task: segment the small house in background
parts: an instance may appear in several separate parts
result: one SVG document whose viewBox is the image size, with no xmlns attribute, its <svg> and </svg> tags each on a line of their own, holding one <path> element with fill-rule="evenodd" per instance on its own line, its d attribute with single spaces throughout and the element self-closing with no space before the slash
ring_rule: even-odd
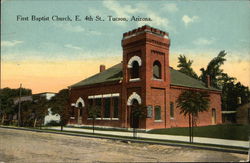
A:
<svg viewBox="0 0 250 163">
<path fill-rule="evenodd" d="M 248 104 L 245 104 L 237 108 L 236 118 L 236 122 L 239 124 L 250 124 L 250 103 L 246 103 Z"/>
<path fill-rule="evenodd" d="M 45 92 L 41 93 L 35 94 L 28 96 L 23 96 L 19 98 L 19 97 L 14 98 L 14 105 L 18 105 L 19 101 L 23 102 L 26 101 L 31 101 L 33 100 L 33 96 L 38 96 L 45 97 L 47 101 L 48 100 L 49 100 L 54 96 L 55 96 L 56 93 L 48 92 Z M 52 121 L 59 122 L 60 120 L 60 115 L 57 114 L 53 115 L 51 110 L 52 109 L 48 108 L 48 115 L 45 116 L 44 121 L 44 125 L 45 125 L 51 122 Z M 18 119 L 17 115 L 14 115 L 13 118 L 13 120 L 17 120 Z M 21 107 L 22 109 L 22 106 Z"/>
<path fill-rule="evenodd" d="M 53 115 L 51 109 L 52 108 L 48 108 L 48 115 L 45 116 L 44 121 L 44 125 L 46 125 L 51 122 L 54 121 L 59 123 L 60 119 L 60 115 L 56 114 Z M 45 93 L 40 93 L 35 95 L 45 96 L 47 100 L 49 100 L 54 96 L 55 96 L 56 93 L 48 92 L 43 92 Z"/>
</svg>

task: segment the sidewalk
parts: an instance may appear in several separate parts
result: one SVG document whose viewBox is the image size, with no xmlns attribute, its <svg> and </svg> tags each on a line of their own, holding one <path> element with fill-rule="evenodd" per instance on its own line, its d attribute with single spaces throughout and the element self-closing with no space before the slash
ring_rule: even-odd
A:
<svg viewBox="0 0 250 163">
<path fill-rule="evenodd" d="M 211 144 L 218 145 L 231 146 L 238 147 L 249 148 L 249 144 L 250 144 L 248 141 L 230 140 L 224 139 L 208 138 L 202 137 L 194 137 L 194 143 L 198 143 Z M 189 142 L 189 137 L 187 136 L 179 136 L 167 135 L 155 134 L 141 133 L 137 133 L 137 137 L 142 138 L 156 139 L 163 140 L 169 140 L 176 141 Z M 95 133 L 100 134 L 113 135 L 118 136 L 122 136 L 133 137 L 133 132 L 127 132 L 111 131 L 107 131 L 95 130 Z M 94 131 L 91 129 L 86 129 L 76 128 L 64 127 L 63 131 L 75 131 L 80 132 L 91 133 Z M 60 130 L 62 128 L 58 127 L 49 127 L 48 129 Z"/>
</svg>

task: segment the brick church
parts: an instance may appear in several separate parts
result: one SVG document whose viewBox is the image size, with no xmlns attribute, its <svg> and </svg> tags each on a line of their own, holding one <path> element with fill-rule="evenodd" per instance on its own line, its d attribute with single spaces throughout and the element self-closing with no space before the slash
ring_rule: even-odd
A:
<svg viewBox="0 0 250 163">
<path fill-rule="evenodd" d="M 169 62 L 169 53 L 170 41 L 167 33 L 158 29 L 146 25 L 123 34 L 122 42 L 123 54 L 123 61 L 106 70 L 104 65 L 100 65 L 100 72 L 71 86 L 70 87 L 70 109 L 69 107 L 70 119 L 69 124 L 92 125 L 92 119 L 88 115 L 88 108 L 93 105 L 100 108 L 100 114 L 96 119 L 95 124 L 99 126 L 106 126 L 127 128 L 131 128 L 133 122 L 131 112 L 134 106 L 138 105 L 145 106 L 147 111 L 146 117 L 138 119 L 138 127 L 144 129 L 179 127 L 188 126 L 188 117 L 184 117 L 176 106 L 176 100 L 182 91 L 188 90 L 205 91 L 209 92 L 210 104 L 208 111 L 199 113 L 197 124 L 199 126 L 218 124 L 221 123 L 221 91 L 210 86 L 210 81 L 204 83 L 186 75 L 170 67 Z"/>
</svg>

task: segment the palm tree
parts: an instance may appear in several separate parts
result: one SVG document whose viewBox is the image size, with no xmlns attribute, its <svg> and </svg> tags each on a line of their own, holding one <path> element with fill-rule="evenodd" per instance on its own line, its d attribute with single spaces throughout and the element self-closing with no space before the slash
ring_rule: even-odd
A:
<svg viewBox="0 0 250 163">
<path fill-rule="evenodd" d="M 187 75 L 196 79 L 198 79 L 198 76 L 192 68 L 191 66 L 192 66 L 193 61 L 191 60 L 187 60 L 186 56 L 184 55 L 179 55 L 178 59 L 178 63 L 177 67 L 179 68 L 179 71 Z"/>
<path fill-rule="evenodd" d="M 181 93 L 176 101 L 177 103 L 177 107 L 181 108 L 180 109 L 180 114 L 184 114 L 184 116 L 188 115 L 189 119 L 189 127 L 190 143 L 193 142 L 193 127 L 199 112 L 203 112 L 208 110 L 210 102 L 209 100 L 209 96 L 207 92 L 201 92 L 190 90 L 189 91 L 185 91 Z"/>
<path fill-rule="evenodd" d="M 226 60 L 224 57 L 225 57 L 227 53 L 223 50 L 222 52 L 221 50 L 217 57 L 213 58 L 208 64 L 206 70 L 205 68 L 201 68 L 200 70 L 201 72 L 200 79 L 204 82 L 206 83 L 207 77 L 207 75 L 209 75 L 211 80 L 211 85 L 217 88 L 221 87 L 220 82 L 221 80 L 225 80 L 225 78 L 227 74 L 223 73 L 223 70 L 220 68 L 222 64 L 223 65 Z"/>
</svg>

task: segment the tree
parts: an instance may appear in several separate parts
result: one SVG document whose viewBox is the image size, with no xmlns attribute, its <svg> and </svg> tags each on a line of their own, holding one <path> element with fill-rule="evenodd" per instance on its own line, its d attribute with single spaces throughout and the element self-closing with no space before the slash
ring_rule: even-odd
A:
<svg viewBox="0 0 250 163">
<path fill-rule="evenodd" d="M 64 127 L 67 123 L 69 118 L 68 112 L 69 102 L 69 90 L 67 89 L 62 89 L 54 96 L 51 99 L 48 106 L 50 107 L 53 114 L 59 114 L 60 116 L 60 122 L 61 130 L 63 130 L 63 125 Z"/>
<path fill-rule="evenodd" d="M 190 143 L 193 142 L 193 127 L 196 121 L 197 116 L 198 118 L 198 113 L 201 112 L 207 111 L 207 110 L 209 107 L 210 102 L 209 100 L 209 96 L 207 92 L 201 92 L 190 90 L 188 91 L 184 91 L 181 93 L 176 101 L 177 103 L 177 107 L 181 108 L 180 109 L 180 114 L 184 114 L 184 116 L 188 115 L 189 119 L 189 127 Z"/>
<path fill-rule="evenodd" d="M 12 89 L 7 87 L 6 88 L 0 89 L 0 115 L 2 119 L 1 118 L 1 123 L 3 124 L 5 120 L 5 117 L 10 116 L 16 113 L 18 113 L 17 112 L 14 107 L 14 101 L 13 103 L 14 98 L 19 96 L 20 88 L 16 89 Z M 31 89 L 23 88 L 21 88 L 22 95 L 24 96 L 31 95 L 32 93 Z"/>
<path fill-rule="evenodd" d="M 222 84 L 223 82 L 221 81 L 224 81 L 227 74 L 223 73 L 223 70 L 220 68 L 222 64 L 223 65 L 226 60 L 224 57 L 225 57 L 227 53 L 223 50 L 218 55 L 218 56 L 212 59 L 207 66 L 207 68 L 202 68 L 200 69 L 201 73 L 200 78 L 202 81 L 206 83 L 207 81 L 207 75 L 211 76 L 210 77 L 211 82 L 211 86 L 218 88 L 222 88 L 221 82 Z"/>
<path fill-rule="evenodd" d="M 94 135 L 94 129 L 95 121 L 98 116 L 100 116 L 101 112 L 100 111 L 101 109 L 97 106 L 91 105 L 93 106 L 90 106 L 88 110 L 88 114 L 89 118 L 92 118 L 93 133 Z"/>
<path fill-rule="evenodd" d="M 37 95 L 35 95 L 34 94 L 33 99 L 30 109 L 32 110 L 32 118 L 34 122 L 33 125 L 33 127 L 36 127 L 37 122 L 40 122 L 40 126 L 43 122 L 46 114 L 47 116 L 48 112 L 48 102 L 45 96 Z"/>
<path fill-rule="evenodd" d="M 188 60 L 187 62 L 187 59 L 185 55 L 179 55 L 178 59 L 178 63 L 177 67 L 179 68 L 179 71 L 187 75 L 196 79 L 198 79 L 198 76 L 192 68 L 192 66 L 191 68 L 193 62 L 192 60 Z"/>
<path fill-rule="evenodd" d="M 222 110 L 233 111 L 235 111 L 240 105 L 245 104 L 250 102 L 250 93 L 249 88 L 243 85 L 239 82 L 235 84 L 233 83 L 235 82 L 227 82 L 229 83 L 224 83 L 222 91 Z"/>
<path fill-rule="evenodd" d="M 147 114 L 147 110 L 146 109 L 147 107 L 142 105 L 136 104 L 137 105 L 132 105 L 131 113 L 132 117 L 131 116 L 132 122 L 133 131 L 133 135 L 134 139 L 136 136 L 136 132 L 137 134 L 136 128 L 140 127 L 139 126 L 139 124 L 138 124 L 140 119 L 146 118 Z"/>
</svg>

